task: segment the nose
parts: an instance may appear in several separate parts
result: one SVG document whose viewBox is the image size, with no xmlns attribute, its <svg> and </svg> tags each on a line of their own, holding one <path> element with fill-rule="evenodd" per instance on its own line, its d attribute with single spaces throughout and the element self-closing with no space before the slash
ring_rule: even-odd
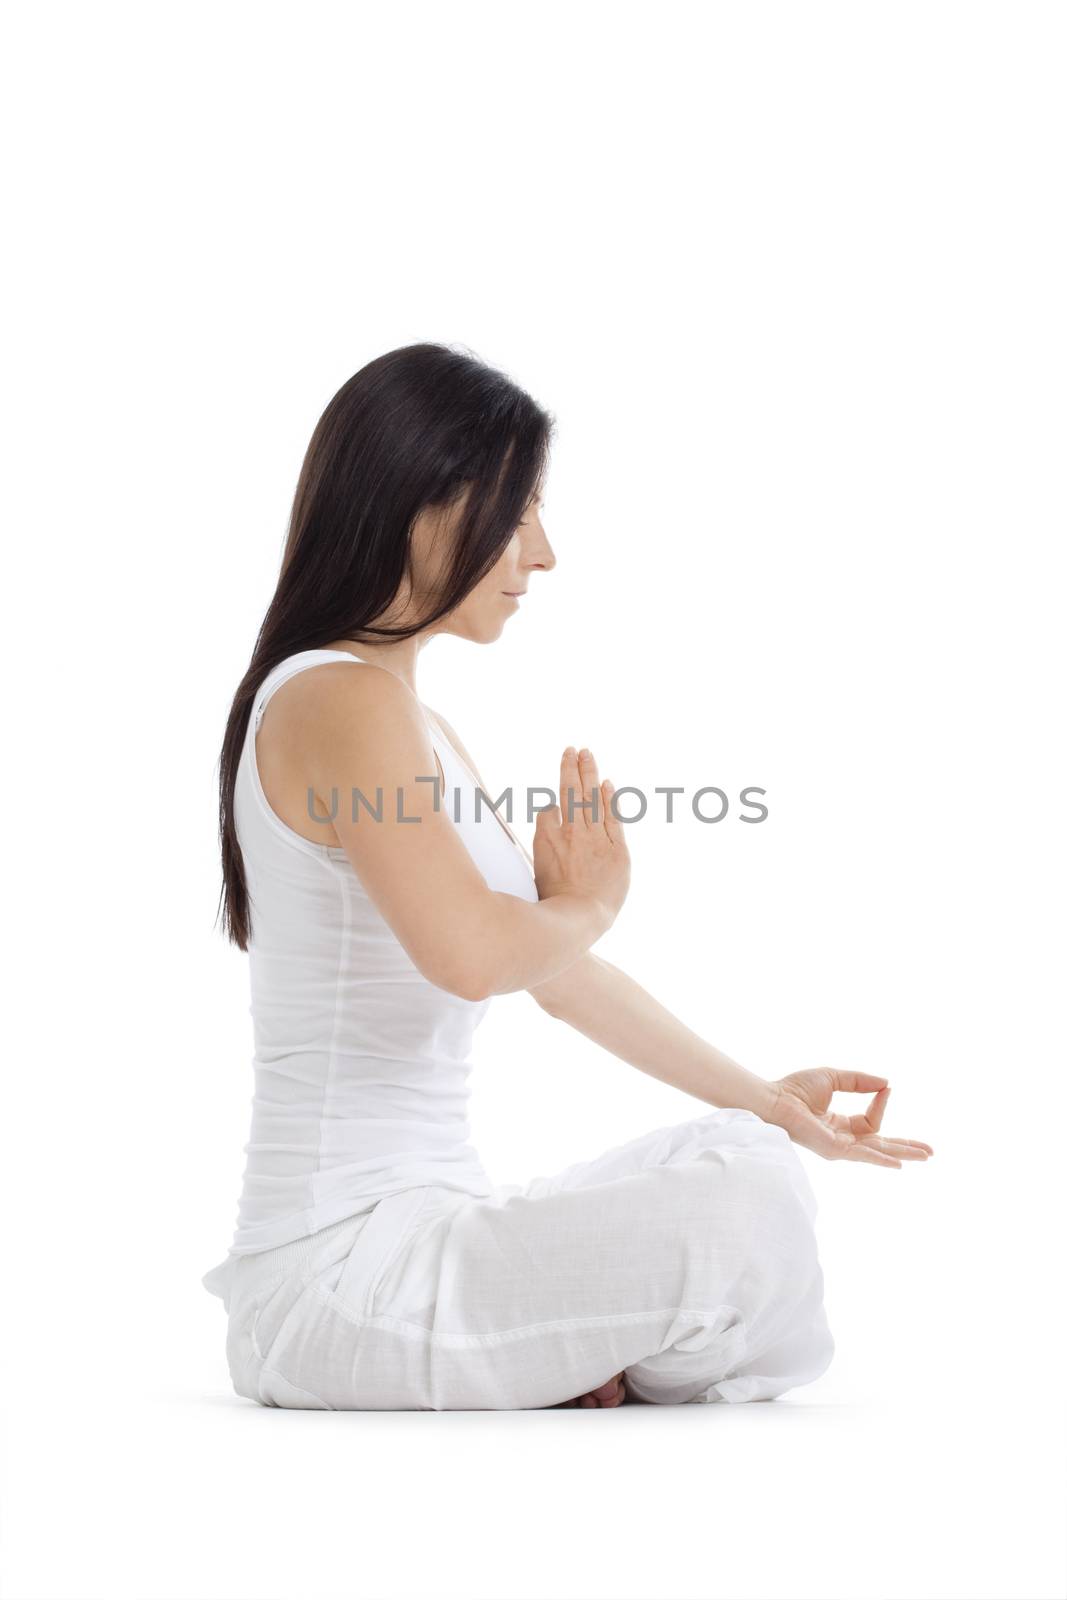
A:
<svg viewBox="0 0 1067 1600">
<path fill-rule="evenodd" d="M 540 569 L 546 571 L 550 571 L 556 566 L 557 557 L 542 530 L 542 536 L 530 552 L 531 558 L 523 563 L 532 570 Z"/>
</svg>

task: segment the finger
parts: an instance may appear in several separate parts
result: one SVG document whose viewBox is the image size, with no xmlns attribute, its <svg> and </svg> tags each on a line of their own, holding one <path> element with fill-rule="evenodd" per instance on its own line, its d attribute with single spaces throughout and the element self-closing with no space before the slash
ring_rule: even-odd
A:
<svg viewBox="0 0 1067 1600">
<path fill-rule="evenodd" d="M 560 808 L 556 805 L 539 809 L 535 819 L 535 830 L 540 827 L 544 831 L 557 830 L 561 825 L 562 820 Z"/>
<path fill-rule="evenodd" d="M 879 1130 L 882 1120 L 887 1099 L 890 1092 L 889 1088 L 885 1087 L 877 1092 L 865 1112 L 848 1115 L 841 1120 L 856 1138 L 862 1138 Z"/>
<path fill-rule="evenodd" d="M 884 1112 L 891 1091 L 888 1085 L 879 1089 L 874 1096 L 865 1114 L 867 1123 L 872 1131 L 878 1131 L 881 1125 Z"/>
<path fill-rule="evenodd" d="M 604 779 L 601 785 L 603 825 L 612 843 L 625 850 L 628 846 L 623 833 L 624 820 L 615 814 L 612 803 L 617 790 L 610 779 Z"/>
<path fill-rule="evenodd" d="M 858 1142 L 845 1152 L 844 1159 L 857 1161 L 895 1168 L 900 1168 L 903 1164 L 898 1160 L 893 1159 L 886 1154 L 864 1143 Z"/>
<path fill-rule="evenodd" d="M 902 1140 L 890 1138 L 883 1138 L 881 1148 L 890 1152 L 904 1159 L 913 1159 L 925 1160 L 928 1156 L 933 1154 L 932 1148 L 917 1141 Z"/>
<path fill-rule="evenodd" d="M 849 1070 L 829 1069 L 834 1089 L 845 1092 L 870 1092 L 888 1086 L 888 1080 L 881 1076 Z"/>
<path fill-rule="evenodd" d="M 582 787 L 581 800 L 590 803 L 582 808 L 581 815 L 586 825 L 590 827 L 601 824 L 601 804 L 599 794 L 595 793 L 598 782 L 598 774 L 595 759 L 590 749 L 584 748 L 579 753 L 579 768 Z"/>
<path fill-rule="evenodd" d="M 580 780 L 577 753 L 575 746 L 569 746 L 564 750 L 560 768 L 560 783 L 559 806 L 561 813 L 563 826 L 571 825 L 576 819 L 574 812 L 574 800 L 580 792 Z"/>
</svg>

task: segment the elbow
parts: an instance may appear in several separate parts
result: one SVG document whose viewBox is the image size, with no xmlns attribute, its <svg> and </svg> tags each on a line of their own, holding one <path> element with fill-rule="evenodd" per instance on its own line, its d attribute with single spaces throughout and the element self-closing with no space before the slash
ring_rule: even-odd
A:
<svg viewBox="0 0 1067 1600">
<path fill-rule="evenodd" d="M 458 968 L 452 968 L 437 979 L 438 986 L 461 999 L 474 1003 L 482 1002 L 488 999 L 496 992 L 489 974 L 469 963 Z"/>
<path fill-rule="evenodd" d="M 474 983 L 454 992 L 459 993 L 461 998 L 474 1003 L 479 1003 L 490 999 L 495 992 L 489 985 L 482 983 Z"/>
<path fill-rule="evenodd" d="M 496 992 L 491 986 L 484 982 L 473 980 L 466 982 L 460 982 L 452 987 L 451 992 L 464 1000 L 474 1003 L 478 1003 L 486 1001 Z"/>
<path fill-rule="evenodd" d="M 446 929 L 438 929 L 431 949 L 424 950 L 427 964 L 422 969 L 425 976 L 440 988 L 468 1002 L 481 1003 L 510 987 L 512 953 L 507 940 L 499 937 L 488 917 L 479 905 L 480 917 L 453 917 Z"/>
</svg>

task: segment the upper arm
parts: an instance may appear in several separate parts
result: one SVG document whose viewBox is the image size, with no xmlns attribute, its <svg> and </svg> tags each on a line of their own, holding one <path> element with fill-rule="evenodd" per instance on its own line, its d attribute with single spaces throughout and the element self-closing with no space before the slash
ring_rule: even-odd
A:
<svg viewBox="0 0 1067 1600">
<path fill-rule="evenodd" d="M 440 802 L 437 765 L 430 735 L 417 698 L 396 675 L 372 663 L 329 663 L 301 676 L 320 678 L 302 708 L 295 754 L 311 786 L 333 811 L 333 791 L 337 794 L 333 828 L 364 889 L 418 969 L 430 982 L 466 998 L 480 998 L 483 979 L 478 965 L 493 895 Z"/>
</svg>

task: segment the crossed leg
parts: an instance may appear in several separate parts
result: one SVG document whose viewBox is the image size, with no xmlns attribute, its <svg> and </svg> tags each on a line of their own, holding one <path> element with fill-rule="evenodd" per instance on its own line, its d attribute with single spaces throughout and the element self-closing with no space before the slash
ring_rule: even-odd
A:
<svg viewBox="0 0 1067 1600">
<path fill-rule="evenodd" d="M 498 1277 L 505 1303 L 544 1336 L 537 1367 L 556 1349 L 560 1372 L 588 1370 L 600 1348 L 608 1367 L 549 1406 L 611 1409 L 632 1400 L 650 1403 L 768 1398 L 822 1374 L 835 1349 L 822 1305 L 822 1283 L 813 1226 L 817 1203 L 798 1154 L 785 1132 L 748 1112 L 728 1108 L 651 1132 L 552 1175 L 498 1191 L 497 1208 L 478 1202 L 457 1229 L 448 1286 Z M 466 1323 L 446 1294 L 439 1305 L 434 1327 L 485 1328 L 480 1358 L 502 1354 L 493 1328 L 501 1326 L 497 1307 L 486 1321 Z M 529 1292 L 518 1285 L 530 1265 L 537 1271 Z"/>
<path fill-rule="evenodd" d="M 468 1409 L 611 1408 L 629 1400 L 659 1404 L 770 1398 L 819 1377 L 833 1358 L 813 1229 L 815 1199 L 797 1152 L 785 1132 L 742 1110 L 729 1108 L 652 1132 L 525 1186 L 503 1186 L 484 1199 L 436 1190 L 374 1285 L 372 1302 L 356 1320 L 329 1294 L 311 1296 L 268 1357 L 266 1403 L 288 1404 L 307 1395 L 327 1409 Z"/>
</svg>

